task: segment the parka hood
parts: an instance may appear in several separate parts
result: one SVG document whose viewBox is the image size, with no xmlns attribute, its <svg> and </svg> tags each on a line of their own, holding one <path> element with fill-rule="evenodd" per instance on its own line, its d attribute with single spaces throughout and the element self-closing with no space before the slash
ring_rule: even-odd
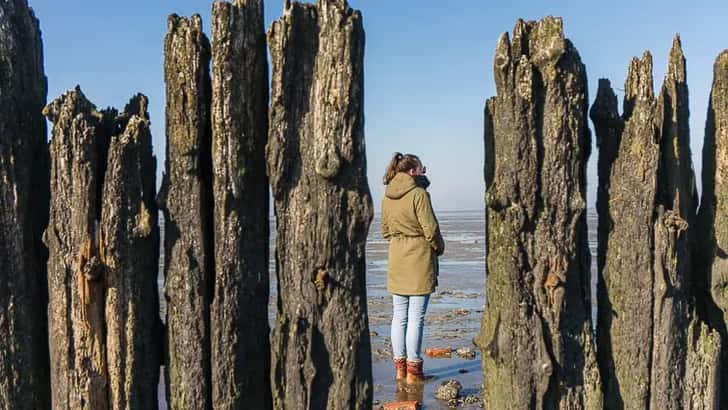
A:
<svg viewBox="0 0 728 410">
<path fill-rule="evenodd" d="M 391 199 L 399 199 L 412 190 L 417 187 L 416 181 L 413 177 L 408 174 L 403 172 L 399 172 L 392 179 L 387 186 L 385 192 L 385 196 Z"/>
</svg>

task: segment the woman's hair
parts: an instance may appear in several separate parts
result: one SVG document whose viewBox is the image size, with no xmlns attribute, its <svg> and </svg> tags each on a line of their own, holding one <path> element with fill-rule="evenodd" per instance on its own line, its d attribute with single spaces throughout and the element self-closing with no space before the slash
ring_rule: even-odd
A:
<svg viewBox="0 0 728 410">
<path fill-rule="evenodd" d="M 387 185 L 395 176 L 399 172 L 407 172 L 420 166 L 421 162 L 418 156 L 413 154 L 403 154 L 399 152 L 396 152 L 388 165 L 383 180 L 384 184 Z"/>
</svg>

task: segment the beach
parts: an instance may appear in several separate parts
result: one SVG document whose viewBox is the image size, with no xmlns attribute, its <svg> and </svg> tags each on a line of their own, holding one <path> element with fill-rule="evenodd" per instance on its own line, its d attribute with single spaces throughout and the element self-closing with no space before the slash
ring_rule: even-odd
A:
<svg viewBox="0 0 728 410">
<path fill-rule="evenodd" d="M 478 408 L 481 404 L 482 375 L 479 349 L 473 345 L 472 340 L 478 333 L 485 302 L 485 227 L 484 210 L 441 212 L 437 213 L 443 235 L 446 242 L 446 250 L 440 261 L 439 285 L 436 293 L 432 295 L 426 318 L 423 348 L 473 348 L 476 354 L 473 360 L 463 359 L 453 352 L 451 358 L 425 358 L 425 372 L 436 377 L 424 384 L 424 389 L 411 392 L 397 392 L 398 388 L 394 380 L 389 329 L 392 314 L 390 296 L 386 293 L 387 244 L 381 236 L 379 220 L 376 216 L 371 226 L 367 244 L 367 279 L 369 322 L 372 333 L 372 351 L 375 409 L 386 402 L 397 400 L 419 400 L 425 409 L 448 409 L 448 403 L 434 398 L 438 386 L 449 379 L 457 379 L 462 385 L 461 396 L 466 403 L 458 403 L 464 408 Z M 592 319 L 596 321 L 596 229 L 597 223 L 595 210 L 589 209 L 587 216 L 589 229 L 589 246 L 591 255 Z"/>
<path fill-rule="evenodd" d="M 442 233 L 446 243 L 446 250 L 440 261 L 439 287 L 431 297 L 427 313 L 422 351 L 428 348 L 453 348 L 451 358 L 425 358 L 425 372 L 435 377 L 427 381 L 421 389 L 396 385 L 391 357 L 390 326 L 392 314 L 391 307 L 391 297 L 386 290 L 387 256 L 388 243 L 381 236 L 379 215 L 375 215 L 370 228 L 367 243 L 367 289 L 369 324 L 371 333 L 374 406 L 376 410 L 387 402 L 398 400 L 417 400 L 423 404 L 423 409 L 448 409 L 448 402 L 435 398 L 435 391 L 440 384 L 450 379 L 457 379 L 462 385 L 460 407 L 465 408 L 479 408 L 481 403 L 482 375 L 481 371 L 480 352 L 473 344 L 473 339 L 478 333 L 485 300 L 485 227 L 484 210 L 466 211 L 441 211 L 437 213 Z M 592 318 L 596 318 L 596 307 L 594 293 L 596 282 L 596 214 L 591 208 L 588 213 L 589 245 L 592 256 Z M 275 315 L 276 289 L 274 252 L 275 240 L 275 223 L 271 219 L 271 233 L 270 268 L 271 280 L 269 306 L 270 324 L 274 325 Z M 476 353 L 473 359 L 462 358 L 454 352 L 460 348 L 470 348 Z M 160 260 L 160 287 L 162 318 L 165 312 L 162 275 L 163 251 Z M 165 409 L 163 385 L 160 381 L 160 406 Z M 163 220 L 159 221 L 163 229 Z"/>
</svg>

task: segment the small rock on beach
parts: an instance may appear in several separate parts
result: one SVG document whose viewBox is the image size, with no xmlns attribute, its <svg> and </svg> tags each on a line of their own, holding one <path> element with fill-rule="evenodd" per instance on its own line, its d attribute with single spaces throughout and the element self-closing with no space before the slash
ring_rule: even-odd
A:
<svg viewBox="0 0 728 410">
<path fill-rule="evenodd" d="M 457 380 L 453 379 L 449 379 L 440 385 L 435 393 L 435 398 L 441 400 L 448 401 L 453 400 L 458 398 L 463 385 Z"/>
<path fill-rule="evenodd" d="M 428 357 L 435 358 L 450 358 L 452 353 L 452 348 L 450 347 L 446 347 L 448 348 L 429 348 L 425 349 L 425 353 Z"/>
<path fill-rule="evenodd" d="M 458 357 L 468 360 L 474 360 L 476 357 L 476 353 L 474 349 L 467 347 L 460 347 L 462 348 L 458 348 L 455 352 Z"/>
</svg>

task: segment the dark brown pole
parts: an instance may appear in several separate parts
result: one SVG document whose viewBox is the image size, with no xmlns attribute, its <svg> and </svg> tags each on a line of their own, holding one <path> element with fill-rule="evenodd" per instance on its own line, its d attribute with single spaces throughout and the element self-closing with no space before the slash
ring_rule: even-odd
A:
<svg viewBox="0 0 728 410">
<path fill-rule="evenodd" d="M 274 407 L 307 409 L 338 408 L 371 408 L 372 398 L 371 356 L 367 314 L 365 276 L 365 244 L 372 213 L 372 202 L 367 181 L 364 142 L 363 93 L 363 68 L 364 34 L 360 12 L 351 9 L 345 0 L 319 0 L 316 4 L 286 3 L 282 18 L 272 24 L 268 34 L 273 66 L 270 131 L 267 152 L 268 167 L 275 204 L 277 227 L 276 263 L 278 278 L 278 314 L 272 341 L 272 370 Z"/>
<path fill-rule="evenodd" d="M 600 408 L 602 398 L 591 320 L 589 256 L 586 219 L 586 163 L 590 153 L 590 135 L 587 126 L 587 90 L 586 71 L 574 46 L 564 36 L 561 18 L 548 17 L 540 21 L 515 23 L 512 41 L 506 33 L 500 38 L 496 51 L 494 67 L 497 93 L 486 105 L 485 145 L 487 162 L 485 167 L 487 222 L 487 301 L 480 333 L 476 341 L 483 355 L 484 401 L 487 408 Z"/>
<path fill-rule="evenodd" d="M 119 133 L 113 136 L 110 143 L 104 180 L 100 232 L 100 259 L 104 266 L 105 283 L 107 287 L 105 309 L 107 364 L 110 407 L 114 409 L 158 409 L 157 395 L 162 347 L 162 326 L 159 314 L 158 287 L 159 234 L 157 205 L 155 199 L 156 160 L 153 155 L 151 134 L 149 130 L 148 101 L 144 95 L 137 95 L 130 100 L 124 111 L 115 121 Z"/>
<path fill-rule="evenodd" d="M 50 216 L 49 225 L 44 237 L 49 249 L 48 278 L 49 298 L 49 326 L 52 392 L 53 409 L 109 409 L 106 352 L 106 330 L 104 312 L 106 286 L 99 272 L 98 227 L 101 216 L 100 201 L 106 152 L 109 138 L 102 123 L 102 116 L 77 87 L 52 102 L 44 109 L 44 113 L 53 124 L 50 146 L 51 171 L 50 176 Z M 95 263 L 88 263 L 95 257 Z"/>
<path fill-rule="evenodd" d="M 120 408 L 156 409 L 162 335 L 157 292 L 157 274 L 159 243 L 156 205 L 154 199 L 156 165 L 152 152 L 146 96 L 136 95 L 120 115 L 113 108 L 99 113 L 78 87 L 55 100 L 43 110 L 53 125 L 50 148 L 51 168 L 51 199 L 49 227 L 44 236 L 49 248 L 49 325 L 51 358 L 52 404 L 54 409 L 97 409 Z"/>
<path fill-rule="evenodd" d="M 212 13 L 212 162 L 213 166 L 215 281 L 211 315 L 212 339 L 212 384 L 213 406 L 217 409 L 234 409 L 245 408 L 266 409 L 271 407 L 269 324 L 268 320 L 269 268 L 269 194 L 264 152 L 268 129 L 268 73 L 262 0 L 237 0 L 233 3 L 221 2 L 213 4 Z"/>
<path fill-rule="evenodd" d="M 665 78 L 659 97 L 654 96 L 651 55 L 646 52 L 642 59 L 632 59 L 625 85 L 624 113 L 620 116 L 617 109 L 616 97 L 607 80 L 601 80 L 598 95 L 590 113 L 596 129 L 600 153 L 599 164 L 598 297 L 599 307 L 597 332 L 600 370 L 604 381 L 605 408 L 618 409 L 630 406 L 667 409 L 712 408 L 717 399 L 714 379 L 717 374 L 718 334 L 710 331 L 697 310 L 692 283 L 692 239 L 695 234 L 695 214 L 697 199 L 690 149 L 688 98 L 685 63 L 679 38 L 675 37 Z"/>
<path fill-rule="evenodd" d="M 720 364 L 719 368 L 721 383 L 718 389 L 721 393 L 720 402 L 721 406 L 728 406 L 728 267 L 726 251 L 728 247 L 728 180 L 725 175 L 728 164 L 728 90 L 728 50 L 724 50 L 716 59 L 713 71 L 713 81 L 710 96 L 703 149 L 702 178 L 702 195 L 698 217 L 698 227 L 696 235 L 695 280 L 695 287 L 698 300 L 697 309 L 704 314 L 711 326 L 719 332 L 722 343 Z M 699 348 L 706 349 L 712 347 L 707 342 Z"/>
<path fill-rule="evenodd" d="M 25 0 L 0 1 L 0 111 L 0 210 L 0 409 L 50 409 L 50 378 L 47 323 L 47 294 L 46 271 L 47 251 L 40 239 L 48 221 L 49 181 L 49 164 L 46 140 L 46 124 L 41 112 L 46 100 L 47 89 L 43 66 L 43 53 L 39 23 Z"/>
<path fill-rule="evenodd" d="M 167 147 L 166 169 L 159 198 L 165 217 L 165 291 L 167 303 L 167 341 L 166 378 L 168 407 L 175 409 L 212 409 L 210 310 L 214 280 L 212 177 L 210 116 L 211 84 L 209 69 L 211 55 L 209 42 L 202 31 L 202 22 L 199 14 L 186 19 L 172 14 L 168 20 L 168 31 L 165 42 L 166 122 Z"/>
</svg>

